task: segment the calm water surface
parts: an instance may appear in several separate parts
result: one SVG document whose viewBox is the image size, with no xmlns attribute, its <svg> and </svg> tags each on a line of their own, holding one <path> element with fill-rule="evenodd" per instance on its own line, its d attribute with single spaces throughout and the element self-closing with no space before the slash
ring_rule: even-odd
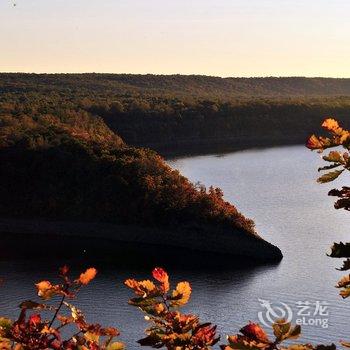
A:
<svg viewBox="0 0 350 350">
<path fill-rule="evenodd" d="M 333 199 L 326 196 L 327 191 L 334 186 L 339 186 L 347 181 L 345 177 L 332 185 L 319 185 L 315 183 L 316 170 L 322 163 L 319 156 L 306 150 L 300 146 L 259 150 L 253 150 L 221 155 L 197 156 L 172 160 L 167 162 L 195 182 L 222 187 L 226 199 L 236 204 L 240 211 L 255 221 L 259 233 L 265 238 L 280 247 L 284 254 L 282 262 L 276 266 L 261 266 L 256 268 L 223 270 L 182 270 L 171 268 L 170 272 L 176 280 L 185 279 L 191 281 L 193 288 L 193 297 L 187 310 L 199 314 L 203 321 L 210 321 L 218 325 L 221 334 L 237 332 L 240 326 L 249 320 L 258 320 L 258 312 L 264 310 L 260 304 L 259 299 L 267 300 L 275 306 L 281 306 L 281 302 L 287 304 L 293 312 L 293 320 L 301 318 L 297 302 L 310 302 L 310 308 L 303 313 L 311 312 L 311 316 L 305 316 L 305 322 L 314 322 L 310 319 L 328 319 L 328 328 L 312 325 L 304 325 L 302 341 L 327 342 L 350 338 L 348 316 L 350 309 L 350 302 L 341 300 L 334 286 L 341 273 L 335 270 L 342 262 L 327 257 L 326 253 L 333 241 L 349 240 L 348 232 L 350 216 L 345 212 L 333 210 Z M 145 278 L 149 272 L 144 269 L 104 266 L 101 270 L 97 279 L 87 289 L 82 291 L 77 303 L 86 313 L 89 320 L 118 327 L 122 333 L 121 339 L 127 343 L 129 349 L 137 349 L 136 339 L 141 337 L 146 324 L 141 313 L 125 303 L 131 294 L 121 283 L 130 276 Z M 6 279 L 1 289 L 0 308 L 1 314 L 14 317 L 13 310 L 21 299 L 35 298 L 32 281 L 54 277 L 53 269 L 65 262 L 53 255 L 50 261 L 39 261 L 17 260 L 0 262 L 0 276 Z M 327 302 L 326 316 L 318 313 L 314 316 L 316 302 Z"/>
</svg>

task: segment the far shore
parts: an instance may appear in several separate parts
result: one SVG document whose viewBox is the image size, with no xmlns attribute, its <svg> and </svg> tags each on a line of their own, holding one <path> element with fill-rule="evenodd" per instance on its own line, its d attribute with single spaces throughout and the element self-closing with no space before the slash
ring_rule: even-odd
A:
<svg viewBox="0 0 350 350">
<path fill-rule="evenodd" d="M 215 138 L 196 140 L 198 139 L 186 139 L 174 141 L 170 141 L 166 144 L 162 143 L 156 143 L 136 144 L 133 146 L 140 147 L 149 148 L 156 151 L 167 159 L 185 156 L 205 155 L 217 153 L 227 153 L 253 149 L 273 148 L 276 147 L 289 146 L 304 145 L 306 140 L 306 135 L 282 135 L 273 137 L 269 136 L 263 137 L 253 137 L 239 138 L 235 137 L 231 138 L 215 139 Z"/>
</svg>

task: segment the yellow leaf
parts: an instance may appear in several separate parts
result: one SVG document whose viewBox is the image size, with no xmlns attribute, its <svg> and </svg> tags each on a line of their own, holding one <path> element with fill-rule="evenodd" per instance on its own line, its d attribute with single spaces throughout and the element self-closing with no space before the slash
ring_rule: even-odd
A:
<svg viewBox="0 0 350 350">
<path fill-rule="evenodd" d="M 84 338 L 88 341 L 94 343 L 98 343 L 99 341 L 99 335 L 91 332 L 87 332 L 84 334 Z"/>
<path fill-rule="evenodd" d="M 343 131 L 340 138 L 340 143 L 342 144 L 350 137 L 350 133 L 347 131 Z"/>
<path fill-rule="evenodd" d="M 191 287 L 189 283 L 187 282 L 180 282 L 179 284 L 178 282 L 176 289 L 173 291 L 172 296 L 175 300 L 171 301 L 172 306 L 182 306 L 186 304 L 189 300 L 191 295 Z"/>
<path fill-rule="evenodd" d="M 339 293 L 344 299 L 350 296 L 350 275 L 345 275 L 339 280 L 337 285 L 335 286 L 338 288 L 343 288 Z"/>
<path fill-rule="evenodd" d="M 156 286 L 155 285 L 152 281 L 148 280 L 143 280 L 145 281 L 140 281 L 139 284 L 140 288 L 146 292 L 148 294 L 153 292 L 157 290 Z"/>
<path fill-rule="evenodd" d="M 342 288 L 348 286 L 350 283 L 350 275 L 346 275 L 342 277 L 338 282 L 338 283 L 336 287 L 338 288 Z"/>
<path fill-rule="evenodd" d="M 163 311 L 164 313 L 165 307 L 163 303 L 159 303 L 155 305 L 154 306 L 154 310 L 157 314 L 161 314 Z"/>
<path fill-rule="evenodd" d="M 11 350 L 12 348 L 11 341 L 6 339 L 0 339 L 0 349 L 3 350 Z"/>
<path fill-rule="evenodd" d="M 64 305 L 68 307 L 70 309 L 71 313 L 71 317 L 72 317 L 74 321 L 85 322 L 84 314 L 83 314 L 81 310 L 80 310 L 76 307 L 73 305 L 66 302 L 64 302 Z"/>
<path fill-rule="evenodd" d="M 335 119 L 331 118 L 326 118 L 322 124 L 322 127 L 327 130 L 335 132 L 340 128 L 338 123 Z"/>
<path fill-rule="evenodd" d="M 138 288 L 139 283 L 134 279 L 129 279 L 125 280 L 124 284 L 128 287 L 134 290 Z"/>
<path fill-rule="evenodd" d="M 141 281 L 137 281 L 133 279 L 127 279 L 124 283 L 125 283 L 125 285 L 132 289 L 133 289 L 136 294 L 141 296 L 146 297 L 150 294 L 157 292 L 157 289 L 155 285 L 152 281 L 148 280 Z"/>
<path fill-rule="evenodd" d="M 115 342 L 113 343 L 108 345 L 106 349 L 107 350 L 123 350 L 125 349 L 125 345 L 123 343 L 119 342 Z"/>
<path fill-rule="evenodd" d="M 341 290 L 339 294 L 340 294 L 340 296 L 344 299 L 350 296 L 350 288 L 345 288 Z"/>
<path fill-rule="evenodd" d="M 125 345 L 121 342 L 114 342 L 110 344 L 109 344 L 106 349 L 107 350 L 121 350 L 125 349 Z"/>
<path fill-rule="evenodd" d="M 343 163 L 344 161 L 343 157 L 341 153 L 337 151 L 331 151 L 328 155 L 323 157 L 323 159 L 329 162 L 339 163 Z"/>
<path fill-rule="evenodd" d="M 51 298 L 51 297 L 57 293 L 57 287 L 52 285 L 49 281 L 42 281 L 38 283 L 37 282 L 36 287 L 38 291 L 38 296 L 39 296 L 46 300 Z"/>
</svg>

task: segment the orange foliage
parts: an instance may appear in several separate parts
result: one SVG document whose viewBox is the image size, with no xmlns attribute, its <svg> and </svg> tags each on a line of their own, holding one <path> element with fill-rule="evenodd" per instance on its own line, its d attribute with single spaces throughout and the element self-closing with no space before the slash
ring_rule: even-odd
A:
<svg viewBox="0 0 350 350">
<path fill-rule="evenodd" d="M 125 284 L 134 291 L 137 297 L 130 299 L 129 303 L 134 306 L 138 307 L 147 314 L 146 319 L 152 324 L 146 331 L 146 337 L 138 341 L 141 346 L 149 346 L 157 348 L 164 347 L 168 349 L 191 349 L 195 350 L 204 349 L 210 349 L 212 345 L 216 344 L 219 339 L 216 334 L 216 327 L 208 323 L 201 324 L 198 317 L 194 315 L 181 314 L 178 310 L 178 308 L 185 305 L 189 301 L 191 293 L 191 288 L 189 282 L 179 282 L 172 293 L 168 293 L 170 288 L 169 279 L 167 272 L 161 268 L 155 268 L 152 273 L 153 277 L 159 283 L 155 284 L 148 280 L 141 281 L 131 280 L 126 280 Z"/>
<path fill-rule="evenodd" d="M 120 334 L 116 328 L 110 327 L 103 328 L 100 324 L 91 324 L 87 322 L 83 313 L 73 305 L 65 301 L 66 298 L 74 299 L 81 287 L 86 285 L 96 276 L 96 269 L 92 268 L 87 269 L 79 278 L 72 281 L 68 275 L 69 270 L 67 266 L 63 266 L 60 270 L 61 283 L 55 284 L 45 280 L 35 284 L 40 298 L 44 300 L 48 300 L 58 296 L 62 297 L 57 307 L 50 305 L 28 300 L 21 303 L 20 307 L 21 311 L 18 319 L 15 321 L 0 317 L 0 349 L 17 350 L 46 350 L 50 349 L 57 350 L 122 350 L 124 347 L 122 343 L 112 340 Z M 76 332 L 63 339 L 62 331 L 67 325 L 76 326 Z M 42 311 L 54 313 L 51 319 L 44 319 L 41 313 Z M 68 314 L 64 314 L 64 308 Z M 31 312 L 30 316 L 27 312 Z"/>
<path fill-rule="evenodd" d="M 120 334 L 116 328 L 87 323 L 83 312 L 65 300 L 75 298 L 80 288 L 88 284 L 96 275 L 96 268 L 89 268 L 76 279 L 72 280 L 69 276 L 69 268 L 65 266 L 60 269 L 61 283 L 54 284 L 45 280 L 35 284 L 40 298 L 46 300 L 59 296 L 60 300 L 58 306 L 50 305 L 28 300 L 20 304 L 21 312 L 16 322 L 0 316 L 0 349 L 9 350 L 120 350 L 124 349 L 124 344 L 113 340 Z M 170 287 L 169 276 L 164 269 L 157 267 L 151 272 L 155 281 L 147 280 L 138 281 L 134 279 L 127 279 L 124 284 L 135 292 L 136 297 L 129 300 L 129 304 L 138 307 L 146 314 L 145 318 L 151 325 L 146 331 L 146 337 L 138 341 L 139 345 L 155 348 L 165 348 L 169 350 L 210 350 L 219 340 L 216 326 L 209 323 L 201 323 L 198 316 L 191 314 L 183 314 L 178 309 L 187 304 L 191 294 L 191 285 L 187 282 L 180 282 L 173 291 L 169 292 Z M 227 337 L 228 344 L 224 344 L 219 347 L 224 350 L 286 350 L 286 346 L 281 346 L 282 341 L 298 338 L 300 334 L 300 326 L 293 326 L 284 320 L 278 320 L 272 325 L 275 339 L 271 341 L 264 329 L 257 324 L 251 322 L 240 330 L 240 334 L 232 335 Z M 313 346 L 309 344 L 290 345 L 289 350 L 335 350 L 335 346 Z M 67 326 L 75 326 L 76 332 L 69 333 Z M 53 313 L 52 318 L 47 319 L 43 318 L 49 312 Z M 63 339 L 62 329 L 66 329 L 67 339 Z M 344 279 L 340 283 L 342 288 L 349 281 Z M 348 344 L 343 342 L 344 347 Z"/>
<path fill-rule="evenodd" d="M 77 281 L 84 285 L 86 285 L 95 278 L 96 274 L 97 274 L 97 270 L 94 268 L 90 268 L 85 271 L 85 272 L 80 275 L 78 280 Z"/>
</svg>

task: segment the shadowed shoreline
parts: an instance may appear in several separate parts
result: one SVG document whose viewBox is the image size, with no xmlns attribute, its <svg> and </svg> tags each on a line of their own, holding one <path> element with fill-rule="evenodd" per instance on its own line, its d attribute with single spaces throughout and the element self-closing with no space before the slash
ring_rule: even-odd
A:
<svg viewBox="0 0 350 350">
<path fill-rule="evenodd" d="M 65 254 L 82 258 L 103 258 L 109 260 L 124 261 L 127 265 L 146 261 L 150 266 L 164 262 L 168 263 L 175 262 L 175 265 L 187 265 L 191 260 L 191 266 L 235 266 L 241 262 L 245 265 L 253 265 L 265 263 L 277 263 L 283 258 L 282 253 L 277 247 L 265 241 L 259 237 L 245 236 L 237 232 L 223 232 L 212 229 L 206 231 L 203 227 L 200 231 L 190 230 L 165 230 L 111 224 L 95 223 L 54 222 L 34 220 L 10 220 L 0 219 L 1 248 L 1 259 L 14 253 L 18 256 L 52 256 L 59 252 L 59 257 Z"/>
</svg>

